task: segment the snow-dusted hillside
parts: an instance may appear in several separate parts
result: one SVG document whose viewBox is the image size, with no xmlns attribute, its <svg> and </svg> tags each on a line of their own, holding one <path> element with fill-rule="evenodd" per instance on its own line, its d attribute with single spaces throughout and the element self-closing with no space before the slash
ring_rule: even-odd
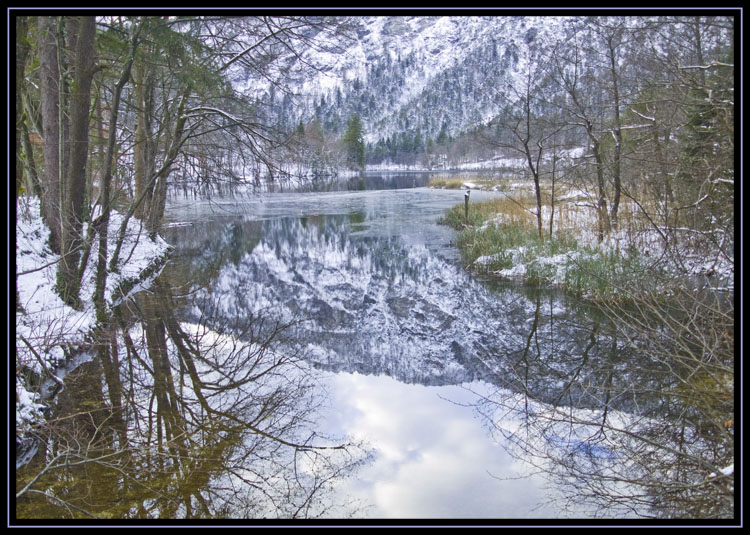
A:
<svg viewBox="0 0 750 535">
<path fill-rule="evenodd" d="M 280 117 L 294 125 L 300 120 L 307 121 L 317 117 L 331 129 L 341 128 L 352 114 L 358 113 L 363 120 L 367 142 L 371 143 L 402 132 L 420 130 L 424 136 L 436 137 L 444 124 L 451 135 L 493 118 L 499 110 L 497 90 L 513 83 L 526 64 L 529 44 L 543 42 L 558 33 L 562 20 L 553 17 L 463 16 L 410 16 L 405 17 L 353 17 L 350 21 L 354 27 L 351 41 L 336 41 L 345 49 L 333 52 L 325 46 L 308 49 L 301 59 L 320 68 L 316 76 L 307 76 L 297 85 L 292 83 L 291 88 L 298 98 L 292 99 L 280 92 L 274 92 L 273 98 Z M 333 36 L 324 38 L 324 45 L 334 45 Z M 244 90 L 257 92 L 260 87 L 244 85 Z M 273 91 L 266 85 L 267 96 Z"/>
</svg>

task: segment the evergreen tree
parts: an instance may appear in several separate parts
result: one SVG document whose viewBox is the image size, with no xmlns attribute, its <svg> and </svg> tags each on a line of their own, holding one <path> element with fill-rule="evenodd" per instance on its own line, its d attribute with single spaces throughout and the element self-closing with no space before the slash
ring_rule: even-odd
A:
<svg viewBox="0 0 750 535">
<path fill-rule="evenodd" d="M 436 140 L 436 141 L 438 145 L 445 145 L 448 141 L 447 127 L 447 123 L 443 122 L 441 129 Z"/>
<path fill-rule="evenodd" d="M 424 144 L 423 140 L 420 132 L 418 128 L 415 134 L 412 147 L 412 151 L 416 154 L 419 154 L 425 151 Z"/>
<path fill-rule="evenodd" d="M 362 124 L 359 115 L 355 114 L 349 120 L 347 124 L 347 130 L 343 139 L 346 148 L 347 162 L 351 165 L 363 170 L 365 166 L 365 148 Z"/>
</svg>

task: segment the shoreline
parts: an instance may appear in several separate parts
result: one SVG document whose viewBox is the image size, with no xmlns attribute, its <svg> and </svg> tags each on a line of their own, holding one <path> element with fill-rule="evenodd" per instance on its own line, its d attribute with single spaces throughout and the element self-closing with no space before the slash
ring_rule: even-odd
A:
<svg viewBox="0 0 750 535">
<path fill-rule="evenodd" d="M 98 324 L 92 298 L 95 279 L 98 244 L 92 244 L 92 251 L 82 277 L 80 293 L 83 309 L 76 310 L 64 304 L 55 291 L 58 256 L 52 253 L 47 246 L 49 231 L 39 215 L 39 200 L 35 198 L 20 198 L 17 205 L 16 250 L 16 290 L 18 298 L 16 314 L 16 352 L 15 357 L 16 379 L 16 444 L 37 425 L 43 423 L 65 375 L 74 361 L 84 357 L 90 350 Z M 118 273 L 108 273 L 105 299 L 109 313 L 121 302 L 136 293 L 147 289 L 168 262 L 172 249 L 160 236 L 153 242 L 141 227 L 140 221 L 131 218 L 127 228 L 122 257 L 128 260 L 119 266 Z M 112 211 L 110 228 L 117 230 L 124 216 Z M 116 236 L 108 235 L 108 250 L 112 250 Z"/>
</svg>

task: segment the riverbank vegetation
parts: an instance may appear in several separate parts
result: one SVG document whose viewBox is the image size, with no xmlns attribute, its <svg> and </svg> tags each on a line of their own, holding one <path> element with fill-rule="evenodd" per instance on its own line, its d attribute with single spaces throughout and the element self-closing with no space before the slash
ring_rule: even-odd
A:
<svg viewBox="0 0 750 535">
<path fill-rule="evenodd" d="M 632 437 L 625 461 L 592 477 L 591 466 L 535 450 L 519 437 L 522 451 L 540 460 L 556 477 L 573 482 L 575 498 L 589 497 L 606 509 L 619 503 L 648 504 L 658 517 L 731 518 L 734 514 L 735 388 L 734 321 L 735 189 L 733 25 L 719 19 L 694 19 L 666 29 L 675 47 L 645 49 L 653 26 L 630 25 L 613 20 L 577 28 L 566 42 L 534 49 L 522 83 L 499 97 L 506 105 L 504 113 L 478 133 L 475 140 L 524 159 L 516 173 L 526 187 L 498 193 L 495 201 L 456 205 L 441 220 L 458 231 L 456 242 L 466 266 L 475 272 L 532 286 L 555 287 L 594 303 L 611 322 L 615 340 L 623 340 L 669 371 L 657 393 L 670 420 L 661 424 L 645 418 L 636 426 L 610 425 L 605 407 L 601 422 L 580 420 L 589 437 Z M 535 436 L 549 434 L 561 420 L 555 414 L 538 418 Z M 563 155 L 564 141 L 578 140 L 581 151 Z M 620 489 L 607 488 L 605 479 L 622 484 Z M 570 389 L 586 387 L 573 377 Z M 640 389 L 644 386 L 635 381 L 627 388 Z M 611 391 L 614 398 L 625 391 Z"/>
<path fill-rule="evenodd" d="M 528 193 L 502 194 L 492 200 L 469 204 L 468 217 L 463 203 L 450 209 L 441 221 L 457 229 L 457 246 L 467 267 L 477 273 L 535 287 L 555 287 L 594 303 L 608 320 L 615 346 L 617 340 L 645 355 L 663 378 L 664 386 L 654 391 L 631 377 L 627 364 L 623 368 L 625 389 L 613 388 L 611 374 L 605 381 L 609 399 L 615 399 L 631 391 L 648 392 L 660 400 L 658 414 L 669 413 L 667 420 L 638 415 L 633 422 L 624 423 L 604 408 L 602 413 L 570 418 L 544 408 L 528 410 L 536 401 L 499 392 L 482 406 L 481 414 L 497 414 L 489 423 L 515 445 L 515 455 L 532 463 L 559 483 L 572 487 L 566 498 L 571 505 L 596 504 L 607 512 L 622 506 L 624 515 L 644 505 L 658 518 L 732 518 L 735 510 L 734 464 L 735 398 L 735 347 L 733 265 L 711 239 L 700 240 L 701 232 L 695 228 L 670 233 L 641 212 L 649 205 L 643 200 L 622 203 L 618 227 L 599 241 L 596 208 L 583 192 L 571 192 L 556 203 L 554 221 L 540 239 L 537 226 L 535 195 Z M 548 436 L 553 440 L 566 435 L 565 443 L 587 448 L 586 455 L 558 455 L 553 448 L 538 445 L 527 436 Z M 510 433 L 502 427 L 503 415 L 514 410 L 529 414 L 526 432 Z M 568 376 L 569 391 L 585 390 L 590 377 Z M 553 343 L 536 335 L 537 314 L 529 338 L 530 345 Z M 616 464 L 608 461 L 608 451 L 619 451 Z M 549 223 L 552 213 L 545 204 L 544 221 Z"/>
<path fill-rule="evenodd" d="M 533 196 L 515 195 L 503 195 L 493 200 L 469 204 L 468 217 L 464 204 L 458 205 L 447 212 L 440 221 L 458 230 L 456 242 L 466 265 L 475 272 L 515 281 L 532 286 L 560 288 L 577 296 L 600 302 L 625 301 L 635 297 L 631 293 L 636 281 L 644 291 L 658 291 L 669 292 L 669 281 L 679 266 L 666 261 L 663 250 L 659 250 L 654 233 L 648 231 L 647 222 L 638 220 L 628 206 L 621 211 L 621 230 L 600 242 L 597 236 L 595 211 L 576 200 L 577 195 L 572 196 L 572 200 L 558 201 L 554 215 L 548 209 L 544 211 L 546 220 L 552 217 L 553 232 L 539 237 L 533 207 Z M 693 266 L 700 272 L 701 266 Z"/>
<path fill-rule="evenodd" d="M 494 191 L 506 191 L 512 186 L 508 180 L 482 177 L 464 176 L 458 176 L 452 174 L 448 176 L 433 175 L 430 179 L 428 186 L 432 188 L 443 189 L 476 189 Z"/>
<path fill-rule="evenodd" d="M 566 39 L 531 47 L 518 84 L 497 92 L 496 98 L 503 111 L 474 133 L 476 145 L 493 148 L 509 160 L 516 159 L 514 188 L 499 190 L 498 201 L 470 205 L 468 216 L 462 204 L 446 214 L 444 221 L 461 231 L 458 241 L 467 265 L 476 270 L 533 284 L 554 285 L 598 301 L 637 297 L 643 293 L 668 293 L 699 277 L 715 290 L 732 291 L 734 272 L 734 180 L 735 176 L 733 22 L 720 18 L 697 18 L 673 23 L 604 18 L 590 24 L 571 22 Z M 663 43 L 656 36 L 670 35 L 670 45 Z M 458 184 L 445 182 L 440 187 L 454 187 Z M 659 40 L 659 47 L 643 47 Z M 470 180 L 458 187 L 472 188 Z"/>
</svg>

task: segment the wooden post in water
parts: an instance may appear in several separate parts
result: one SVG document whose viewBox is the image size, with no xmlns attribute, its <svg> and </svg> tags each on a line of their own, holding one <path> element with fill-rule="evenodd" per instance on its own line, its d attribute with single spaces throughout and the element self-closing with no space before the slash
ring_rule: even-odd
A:
<svg viewBox="0 0 750 535">
<path fill-rule="evenodd" d="M 465 218 L 467 225 L 468 223 L 468 214 L 469 204 L 470 190 L 467 189 L 467 190 L 464 195 L 465 203 Z"/>
</svg>

